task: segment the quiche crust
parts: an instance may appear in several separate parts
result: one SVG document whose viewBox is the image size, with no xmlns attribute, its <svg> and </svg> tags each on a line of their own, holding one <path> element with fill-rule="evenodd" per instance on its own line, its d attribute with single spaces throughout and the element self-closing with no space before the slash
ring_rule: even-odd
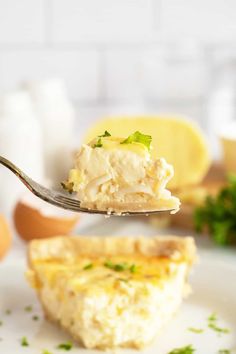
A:
<svg viewBox="0 0 236 354">
<path fill-rule="evenodd" d="M 171 213 L 175 214 L 179 209 L 180 202 L 178 198 L 172 196 L 168 199 L 162 199 L 154 200 L 146 202 L 119 202 L 113 201 L 109 202 L 99 201 L 94 202 L 82 201 L 80 202 L 81 207 L 93 210 L 96 209 L 104 211 L 111 211 L 115 211 L 118 216 L 119 213 L 132 212 L 147 212 L 147 213 L 158 210 L 159 211 L 172 211 Z"/>
<path fill-rule="evenodd" d="M 178 309 L 184 296 L 189 292 L 187 278 L 190 268 L 196 257 L 196 249 L 194 241 L 191 237 L 180 238 L 175 236 L 139 237 L 88 237 L 84 236 L 62 237 L 31 241 L 28 250 L 28 262 L 29 266 L 27 277 L 32 286 L 36 291 L 43 308 L 46 318 L 63 328 L 85 347 L 104 349 L 118 347 L 141 348 L 152 342 L 156 334 L 160 333 L 165 325 Z M 105 268 L 103 263 L 106 258 L 115 262 L 119 260 L 141 264 L 145 270 L 150 268 L 150 273 L 142 272 L 133 273 L 129 270 L 125 272 L 118 272 Z M 71 267 L 86 258 L 86 263 L 80 263 L 80 272 L 71 272 Z M 88 261 L 95 262 L 95 269 L 83 270 Z M 64 264 L 68 268 L 68 272 L 63 268 Z M 87 283 L 87 277 L 93 277 Z"/>
<path fill-rule="evenodd" d="M 177 260 L 185 262 L 191 265 L 194 261 L 196 257 L 196 247 L 193 237 L 164 236 L 148 237 L 119 237 L 75 236 L 67 237 L 59 236 L 57 237 L 42 240 L 36 239 L 30 242 L 28 250 L 28 258 L 30 266 L 33 270 L 35 261 L 53 258 L 64 260 L 79 257 L 84 255 L 99 256 L 111 256 L 122 255 L 126 256 L 131 255 L 142 255 L 146 257 L 166 257 L 170 260 Z"/>
</svg>

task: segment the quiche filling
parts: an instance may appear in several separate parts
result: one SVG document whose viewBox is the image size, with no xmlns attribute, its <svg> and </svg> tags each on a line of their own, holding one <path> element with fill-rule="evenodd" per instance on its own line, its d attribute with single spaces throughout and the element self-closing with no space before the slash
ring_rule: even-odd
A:
<svg viewBox="0 0 236 354">
<path fill-rule="evenodd" d="M 106 131 L 104 134 L 93 140 L 88 144 L 83 144 L 76 157 L 75 167 L 69 173 L 68 180 L 61 185 L 70 192 L 76 192 L 79 200 L 81 201 L 81 206 L 103 210 L 109 209 L 120 211 L 167 209 L 171 209 L 177 211 L 180 203 L 178 198 L 171 196 L 171 192 L 166 189 L 167 184 L 174 174 L 173 167 L 166 162 L 163 158 L 152 160 L 150 152 L 151 148 L 151 136 L 135 132 L 126 139 L 113 137 Z"/>
<path fill-rule="evenodd" d="M 117 249 L 117 255 L 110 252 L 96 254 L 71 254 L 71 257 L 64 257 L 60 254 L 48 257 L 48 254 L 34 258 L 28 272 L 28 278 L 31 284 L 37 291 L 47 317 L 58 323 L 87 348 L 132 347 L 140 348 L 151 342 L 157 334 L 177 310 L 187 289 L 186 284 L 186 278 L 189 271 L 190 261 L 177 250 L 172 250 L 170 245 L 171 256 L 162 250 L 159 256 L 153 254 L 147 255 L 140 252 L 133 252 L 125 254 Z M 32 241 L 36 247 L 47 247 L 47 240 L 45 241 Z M 53 242 L 56 246 L 57 239 L 50 240 L 50 245 L 53 254 Z M 192 239 L 188 238 L 187 242 L 191 243 L 191 249 L 195 248 Z M 169 241 L 164 242 L 162 247 L 167 246 Z M 64 240 L 61 236 L 60 242 Z M 76 238 L 72 241 L 76 243 Z M 109 242 L 114 242 L 111 238 Z"/>
</svg>

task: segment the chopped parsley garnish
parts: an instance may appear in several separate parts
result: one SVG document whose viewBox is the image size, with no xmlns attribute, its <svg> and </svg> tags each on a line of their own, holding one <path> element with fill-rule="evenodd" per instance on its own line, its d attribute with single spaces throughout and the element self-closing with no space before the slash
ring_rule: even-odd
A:
<svg viewBox="0 0 236 354">
<path fill-rule="evenodd" d="M 196 351 L 193 347 L 192 345 L 189 345 L 184 347 L 178 348 L 177 348 L 169 352 L 168 354 L 192 354 Z"/>
<path fill-rule="evenodd" d="M 25 312 L 32 312 L 33 308 L 32 306 L 27 306 L 24 308 Z"/>
<path fill-rule="evenodd" d="M 32 320 L 37 321 L 39 320 L 39 316 L 35 315 L 32 317 Z"/>
<path fill-rule="evenodd" d="M 115 271 L 119 271 L 117 272 L 123 271 L 127 269 L 127 265 L 124 263 L 116 264 L 109 260 L 105 262 L 104 265 L 106 267 Z"/>
<path fill-rule="evenodd" d="M 127 266 L 124 262 L 123 264 L 115 264 L 113 268 L 114 270 L 118 272 L 123 271 L 125 271 L 127 268 Z"/>
<path fill-rule="evenodd" d="M 91 263 L 88 264 L 83 267 L 83 270 L 89 270 L 93 268 L 93 264 Z"/>
<path fill-rule="evenodd" d="M 231 331 L 227 328 L 225 328 L 219 327 L 218 322 L 217 324 L 218 319 L 215 313 L 213 313 L 208 317 L 207 321 L 208 319 L 208 328 L 212 329 L 213 330 L 219 334 L 227 334 Z"/>
<path fill-rule="evenodd" d="M 199 334 L 204 332 L 204 329 L 192 327 L 189 327 L 188 330 L 194 333 Z"/>
<path fill-rule="evenodd" d="M 53 353 L 47 350 L 43 350 L 42 353 L 43 354 L 51 354 Z"/>
<path fill-rule="evenodd" d="M 68 351 L 72 349 L 73 346 L 71 342 L 65 342 L 67 343 L 62 343 L 57 346 L 57 349 Z"/>
<path fill-rule="evenodd" d="M 102 140 L 100 136 L 97 141 L 93 146 L 93 148 L 97 148 L 102 147 Z"/>
<path fill-rule="evenodd" d="M 112 135 L 106 130 L 104 133 L 104 134 L 98 136 L 97 142 L 91 147 L 95 148 L 99 148 L 103 146 L 102 141 L 101 137 L 102 138 L 105 137 L 109 137 Z"/>
<path fill-rule="evenodd" d="M 5 312 L 6 315 L 9 315 L 13 312 L 9 309 L 7 309 Z"/>
<path fill-rule="evenodd" d="M 203 206 L 196 208 L 194 215 L 194 219 L 195 227 L 197 232 L 201 232 L 205 226 L 208 228 L 210 234 L 216 243 L 221 245 L 234 244 L 236 241 L 236 176 L 230 176 L 229 179 L 228 185 L 221 190 L 216 197 L 210 196 L 207 197 Z"/>
<path fill-rule="evenodd" d="M 132 273 L 136 273 L 137 269 L 137 266 L 134 264 L 133 263 L 130 267 L 130 272 Z"/>
<path fill-rule="evenodd" d="M 137 266 L 134 264 L 131 265 L 131 266 L 126 263 L 113 263 L 113 262 L 109 260 L 104 263 L 104 266 L 117 272 L 120 272 L 128 270 L 132 273 L 135 273 L 137 270 Z"/>
<path fill-rule="evenodd" d="M 29 345 L 28 341 L 26 337 L 22 337 L 21 340 L 21 346 L 25 346 L 23 347 L 29 346 Z"/>
<path fill-rule="evenodd" d="M 138 131 L 136 131 L 136 132 L 132 134 L 127 138 L 120 143 L 123 144 L 129 144 L 134 143 L 134 142 L 143 144 L 150 152 L 150 147 L 152 139 L 153 138 L 149 135 L 146 135 L 141 133 Z"/>
<path fill-rule="evenodd" d="M 221 349 L 217 352 L 220 354 L 231 354 L 231 350 L 227 349 Z"/>
<path fill-rule="evenodd" d="M 99 135 L 98 137 L 108 137 L 112 135 L 110 134 L 106 129 L 103 135 Z"/>
</svg>

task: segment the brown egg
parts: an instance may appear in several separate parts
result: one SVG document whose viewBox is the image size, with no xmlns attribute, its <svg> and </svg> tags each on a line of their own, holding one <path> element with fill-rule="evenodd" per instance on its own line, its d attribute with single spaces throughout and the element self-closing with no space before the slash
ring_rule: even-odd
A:
<svg viewBox="0 0 236 354">
<path fill-rule="evenodd" d="M 0 259 L 2 259 L 6 254 L 10 248 L 12 241 L 12 236 L 7 222 L 4 216 L 2 215 L 0 215 Z"/>
<path fill-rule="evenodd" d="M 56 236 L 61 235 L 66 235 L 70 233 L 78 222 L 78 215 L 71 213 L 66 212 L 62 213 L 58 208 L 54 207 L 49 208 L 50 213 L 45 213 L 44 209 L 49 207 L 44 207 L 45 202 L 39 207 L 38 203 L 34 204 L 26 202 L 23 200 L 18 202 L 15 208 L 14 213 L 14 221 L 15 227 L 20 237 L 26 241 L 29 241 L 36 238 L 44 238 Z"/>
</svg>

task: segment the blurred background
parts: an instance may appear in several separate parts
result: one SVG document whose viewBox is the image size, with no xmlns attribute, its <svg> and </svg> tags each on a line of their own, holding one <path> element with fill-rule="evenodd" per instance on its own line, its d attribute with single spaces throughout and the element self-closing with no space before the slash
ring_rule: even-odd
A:
<svg viewBox="0 0 236 354">
<path fill-rule="evenodd" d="M 20 0 L 0 0 L 0 93 L 14 90 L 25 81 L 59 78 L 64 79 L 68 96 L 75 107 L 77 132 L 78 136 L 95 119 L 104 115 L 116 113 L 144 113 L 172 112 L 186 115 L 196 120 L 205 131 L 212 129 L 223 120 L 229 119 L 236 102 L 234 98 L 236 81 L 236 24 L 235 20 L 236 4 L 234 0 L 119 0 Z M 212 103 L 218 107 L 214 109 L 214 119 L 212 119 Z"/>
<path fill-rule="evenodd" d="M 0 0 L 0 155 L 7 157 L 37 180 L 48 184 L 61 181 L 71 164 L 72 151 L 80 145 L 87 129 L 101 118 L 116 115 L 158 115 L 183 116 L 199 125 L 206 138 L 213 161 L 222 161 L 222 150 L 218 137 L 228 133 L 232 140 L 236 139 L 236 126 L 230 124 L 236 121 L 236 2 L 232 0 L 86 0 Z M 11 212 L 23 189 L 9 172 L 0 168 L 0 181 L 3 186 L 0 195 L 0 212 L 7 213 Z M 231 164 L 232 156 L 236 155 L 236 145 L 231 145 Z"/>
</svg>

